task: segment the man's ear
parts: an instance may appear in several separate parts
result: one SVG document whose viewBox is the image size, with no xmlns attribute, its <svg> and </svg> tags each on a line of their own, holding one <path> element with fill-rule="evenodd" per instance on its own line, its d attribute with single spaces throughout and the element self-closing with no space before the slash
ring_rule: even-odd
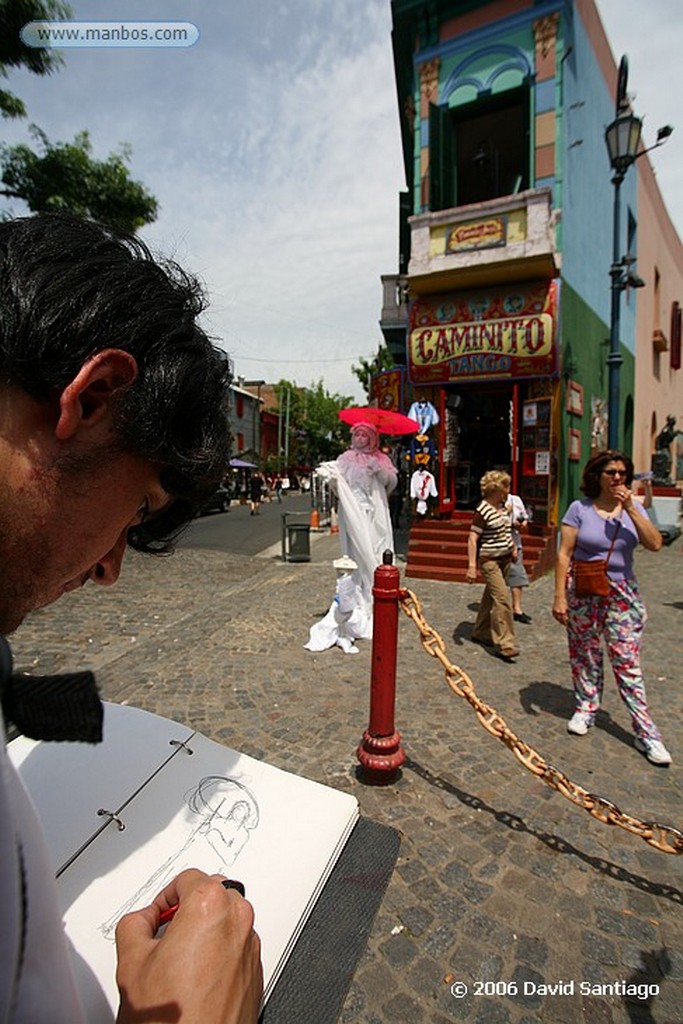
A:
<svg viewBox="0 0 683 1024">
<path fill-rule="evenodd" d="M 112 400 L 117 393 L 131 385 L 137 376 L 138 370 L 136 359 L 127 352 L 117 349 L 104 349 L 91 357 L 85 362 L 76 376 L 64 389 L 59 400 L 59 417 L 55 430 L 56 439 L 63 441 L 73 437 L 79 430 L 111 425 L 112 416 Z"/>
</svg>

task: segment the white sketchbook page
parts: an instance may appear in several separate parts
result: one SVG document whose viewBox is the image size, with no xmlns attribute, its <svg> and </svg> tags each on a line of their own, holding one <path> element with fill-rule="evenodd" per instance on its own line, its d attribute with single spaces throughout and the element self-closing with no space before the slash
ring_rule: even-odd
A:
<svg viewBox="0 0 683 1024">
<path fill-rule="evenodd" d="M 116 812 L 178 748 L 169 741 L 185 741 L 194 734 L 190 728 L 136 708 L 104 703 L 103 743 L 39 742 L 19 736 L 9 744 L 8 753 L 33 801 L 47 839 L 47 844 L 57 873 L 82 846 L 106 824 L 107 818 L 96 814 L 100 808 Z"/>
<path fill-rule="evenodd" d="M 92 988 L 91 970 L 97 977 L 111 1007 L 116 1007 L 114 927 L 122 913 L 148 903 L 165 883 L 186 867 L 193 866 L 242 880 L 256 913 L 256 929 L 261 937 L 266 999 L 298 933 L 359 814 L 355 797 L 285 772 L 212 742 L 197 732 L 190 742 L 192 756 L 181 750 L 120 814 L 127 827 L 121 832 L 112 822 L 58 879 L 66 931 L 75 951 L 75 966 L 89 1024 L 97 1024 L 101 994 Z"/>
</svg>

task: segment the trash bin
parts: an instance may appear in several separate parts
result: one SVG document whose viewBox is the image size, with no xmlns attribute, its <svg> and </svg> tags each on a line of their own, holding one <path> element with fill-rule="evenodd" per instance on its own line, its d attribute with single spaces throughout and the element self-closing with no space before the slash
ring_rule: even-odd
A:
<svg viewBox="0 0 683 1024">
<path fill-rule="evenodd" d="M 310 522 L 289 522 L 288 518 L 295 513 L 282 513 L 282 555 L 283 561 L 292 562 L 310 562 Z"/>
</svg>

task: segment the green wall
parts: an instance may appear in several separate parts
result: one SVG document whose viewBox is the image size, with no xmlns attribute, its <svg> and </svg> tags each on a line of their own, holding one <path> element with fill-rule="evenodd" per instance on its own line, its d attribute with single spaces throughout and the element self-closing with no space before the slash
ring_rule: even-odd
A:
<svg viewBox="0 0 683 1024">
<path fill-rule="evenodd" d="M 579 489 L 582 468 L 590 454 L 591 444 L 591 398 L 602 398 L 607 406 L 609 377 L 607 359 L 609 352 L 609 325 L 599 318 L 571 287 L 563 280 L 560 301 L 560 345 L 563 388 L 561 401 L 560 442 L 558 461 L 560 484 L 560 511 L 561 515 L 571 500 L 581 496 Z M 625 408 L 629 402 L 632 410 L 634 389 L 635 361 L 632 354 L 622 345 L 621 352 L 623 359 L 620 376 L 620 430 L 621 446 L 628 455 L 632 453 L 632 423 L 625 423 Z M 566 384 L 570 379 L 584 388 L 583 415 L 577 416 L 566 411 Z M 569 461 L 569 429 L 579 430 L 581 434 L 581 458 L 579 462 Z"/>
</svg>

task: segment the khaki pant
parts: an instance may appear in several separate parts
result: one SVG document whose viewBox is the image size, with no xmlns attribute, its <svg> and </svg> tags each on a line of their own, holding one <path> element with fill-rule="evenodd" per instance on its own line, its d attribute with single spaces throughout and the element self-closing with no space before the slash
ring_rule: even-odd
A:
<svg viewBox="0 0 683 1024">
<path fill-rule="evenodd" d="M 509 589 L 506 580 L 508 570 L 511 563 L 511 557 L 499 560 L 485 558 L 480 560 L 479 568 L 486 584 L 481 600 L 479 610 L 472 634 L 473 639 L 498 646 L 505 653 L 516 648 L 512 608 Z"/>
</svg>

